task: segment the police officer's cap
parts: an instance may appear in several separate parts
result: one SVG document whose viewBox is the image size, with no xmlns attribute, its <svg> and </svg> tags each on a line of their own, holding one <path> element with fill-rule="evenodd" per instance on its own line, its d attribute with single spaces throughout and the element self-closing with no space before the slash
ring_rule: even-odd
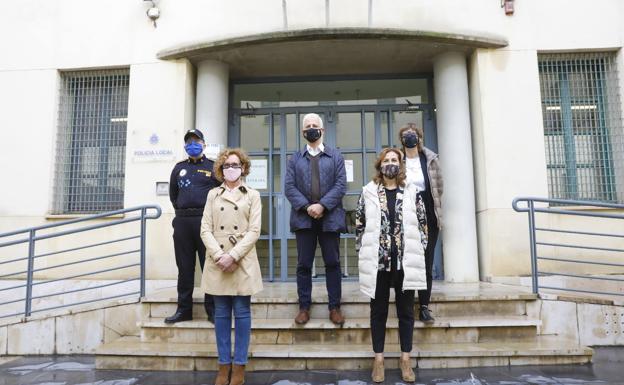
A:
<svg viewBox="0 0 624 385">
<path fill-rule="evenodd" d="M 189 136 L 193 135 L 197 136 L 200 140 L 204 141 L 204 138 L 203 134 L 200 130 L 196 129 L 191 129 L 187 131 L 184 136 L 184 141 L 186 142 L 189 137 Z"/>
</svg>

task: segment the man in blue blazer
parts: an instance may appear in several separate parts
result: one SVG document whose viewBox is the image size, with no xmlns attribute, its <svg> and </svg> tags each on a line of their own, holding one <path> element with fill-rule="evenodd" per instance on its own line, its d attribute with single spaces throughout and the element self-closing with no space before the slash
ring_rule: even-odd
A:
<svg viewBox="0 0 624 385">
<path fill-rule="evenodd" d="M 329 300 L 329 318 L 335 324 L 344 325 L 345 319 L 340 310 L 341 294 L 341 276 L 339 246 L 340 233 L 346 231 L 345 214 L 342 204 L 342 199 L 346 192 L 346 174 L 343 155 L 336 149 L 331 148 L 323 143 L 324 126 L 321 117 L 316 114 L 308 114 L 303 117 L 302 132 L 303 136 L 308 142 L 302 150 L 294 154 L 289 161 L 285 179 L 285 194 L 291 205 L 290 225 L 291 231 L 295 233 L 298 253 L 297 276 L 297 285 L 300 309 L 295 319 L 296 324 L 306 324 L 310 318 L 312 282 L 311 272 L 317 245 L 319 243 L 325 265 L 326 283 Z"/>
</svg>

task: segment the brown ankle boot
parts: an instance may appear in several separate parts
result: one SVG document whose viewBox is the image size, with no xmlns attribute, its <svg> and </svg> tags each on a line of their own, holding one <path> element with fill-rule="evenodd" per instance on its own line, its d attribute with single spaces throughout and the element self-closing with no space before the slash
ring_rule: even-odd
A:
<svg viewBox="0 0 624 385">
<path fill-rule="evenodd" d="M 231 366 L 230 364 L 219 364 L 219 366 L 217 376 L 215 380 L 215 385 L 228 385 L 229 381 Z"/>
<path fill-rule="evenodd" d="M 245 365 L 238 365 L 234 364 L 232 367 L 232 374 L 230 382 L 230 385 L 243 385 L 245 381 L 244 377 L 245 375 Z"/>
<path fill-rule="evenodd" d="M 404 360 L 400 358 L 399 361 L 399 366 L 401 371 L 402 379 L 403 381 L 408 382 L 415 382 L 416 378 L 415 374 L 412 368 L 412 366 L 411 359 Z"/>
<path fill-rule="evenodd" d="M 384 361 L 375 359 L 373 364 L 372 377 L 372 381 L 378 383 L 384 382 L 385 380 L 385 374 Z"/>
</svg>

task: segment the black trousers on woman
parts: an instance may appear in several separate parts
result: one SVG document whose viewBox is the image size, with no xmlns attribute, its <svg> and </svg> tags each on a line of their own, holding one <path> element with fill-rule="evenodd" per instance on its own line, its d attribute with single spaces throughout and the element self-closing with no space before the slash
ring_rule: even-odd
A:
<svg viewBox="0 0 624 385">
<path fill-rule="evenodd" d="M 375 298 L 371 299 L 370 306 L 371 311 L 370 315 L 371 331 L 373 349 L 375 353 L 383 353 L 385 343 L 386 325 L 388 314 L 390 290 L 393 286 L 395 293 L 397 314 L 399 321 L 399 338 L 402 352 L 411 352 L 412 347 L 414 324 L 414 302 L 415 294 L 414 290 L 403 291 L 402 288 L 404 275 L 402 270 L 393 272 L 381 271 L 377 271 L 377 278 Z"/>
<path fill-rule="evenodd" d="M 428 306 L 430 302 L 432 287 L 432 272 L 435 253 L 435 248 L 439 234 L 439 230 L 434 208 L 433 199 L 430 192 L 427 190 L 421 193 L 425 205 L 428 229 L 428 243 L 425 252 L 425 264 L 426 270 L 427 290 L 418 290 L 418 294 L 419 304 L 422 306 Z"/>
</svg>

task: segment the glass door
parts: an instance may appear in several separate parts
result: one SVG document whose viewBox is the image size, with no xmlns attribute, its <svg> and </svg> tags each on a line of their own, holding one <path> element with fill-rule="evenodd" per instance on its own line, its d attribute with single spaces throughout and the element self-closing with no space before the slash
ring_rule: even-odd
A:
<svg viewBox="0 0 624 385">
<path fill-rule="evenodd" d="M 355 210 L 362 187 L 372 179 L 375 158 L 382 148 L 398 145 L 398 129 L 410 121 L 424 128 L 426 146 L 436 150 L 433 116 L 430 105 L 357 105 L 353 106 L 325 105 L 306 107 L 283 107 L 233 110 L 232 128 L 234 132 L 233 141 L 248 152 L 252 160 L 252 173 L 247 181 L 261 193 L 263 206 L 261 236 L 257 246 L 263 277 L 268 280 L 294 280 L 296 276 L 297 255 L 295 237 L 289 227 L 290 205 L 283 193 L 285 168 L 291 156 L 305 145 L 301 132 L 301 119 L 306 113 L 315 112 L 323 118 L 326 131 L 324 141 L 328 145 L 340 149 L 344 157 L 347 171 L 347 193 L 343 200 L 348 232 L 341 235 L 341 265 L 344 278 L 357 278 L 357 256 L 355 252 Z M 313 269 L 313 276 L 318 277 L 325 275 L 319 248 L 317 250 L 319 267 Z M 441 258 L 437 255 L 434 277 L 441 277 Z"/>
</svg>

